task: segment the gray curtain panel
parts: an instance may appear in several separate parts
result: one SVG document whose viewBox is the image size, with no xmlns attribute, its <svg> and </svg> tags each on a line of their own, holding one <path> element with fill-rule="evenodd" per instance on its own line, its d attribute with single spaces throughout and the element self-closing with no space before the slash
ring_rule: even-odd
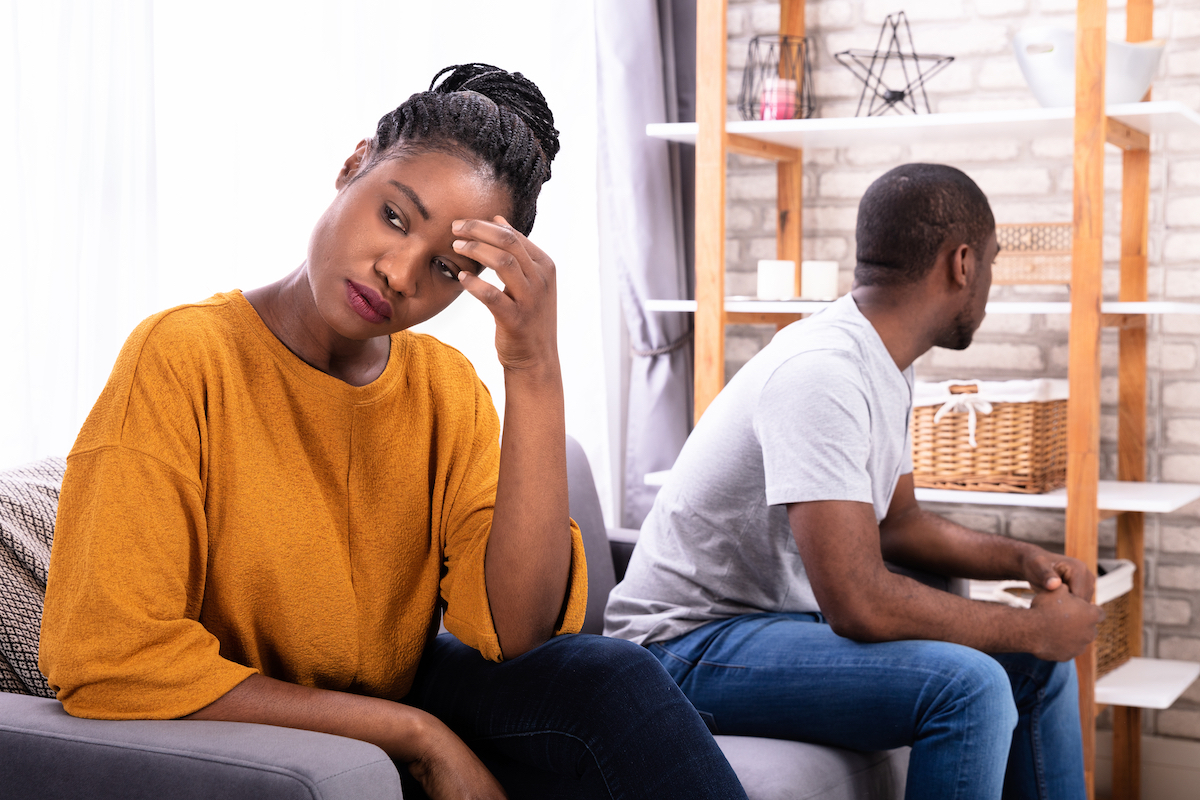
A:
<svg viewBox="0 0 1200 800">
<path fill-rule="evenodd" d="M 647 312 L 644 303 L 651 299 L 687 299 L 692 296 L 688 255 L 691 248 L 691 215 L 683 200 L 685 174 L 689 185 L 694 173 L 679 148 L 645 136 L 646 123 L 681 120 L 680 113 L 694 115 L 695 4 L 668 0 L 610 0 L 596 5 L 599 121 L 599 214 L 602 269 L 618 269 L 622 310 L 631 349 L 625 444 L 622 526 L 639 527 L 653 501 L 657 489 L 644 485 L 645 473 L 671 468 L 691 428 L 692 382 L 691 314 Z M 679 63 L 686 65 L 687 75 L 677 75 Z"/>
</svg>

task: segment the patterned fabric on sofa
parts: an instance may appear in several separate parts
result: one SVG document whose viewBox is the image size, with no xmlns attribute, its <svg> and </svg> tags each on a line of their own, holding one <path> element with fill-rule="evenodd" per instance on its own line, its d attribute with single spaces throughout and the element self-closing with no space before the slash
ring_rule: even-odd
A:
<svg viewBox="0 0 1200 800">
<path fill-rule="evenodd" d="M 66 463 L 62 458 L 53 457 L 0 472 L 0 691 L 50 697 L 55 697 L 37 667 L 39 633 L 58 499 Z"/>
</svg>

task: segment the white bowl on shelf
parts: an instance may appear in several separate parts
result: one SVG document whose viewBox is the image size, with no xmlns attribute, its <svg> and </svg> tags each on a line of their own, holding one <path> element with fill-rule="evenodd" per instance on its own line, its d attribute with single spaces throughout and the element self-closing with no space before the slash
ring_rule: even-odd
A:
<svg viewBox="0 0 1200 800">
<path fill-rule="evenodd" d="M 1034 27 L 1022 30 L 1014 36 L 1013 47 L 1020 68 L 1035 97 L 1043 107 L 1073 106 L 1075 102 L 1075 31 L 1069 28 L 1049 27 Z M 1106 103 L 1111 104 L 1138 102 L 1143 98 L 1154 78 L 1166 41 L 1158 39 L 1135 43 L 1108 41 L 1107 46 L 1105 85 Z"/>
</svg>

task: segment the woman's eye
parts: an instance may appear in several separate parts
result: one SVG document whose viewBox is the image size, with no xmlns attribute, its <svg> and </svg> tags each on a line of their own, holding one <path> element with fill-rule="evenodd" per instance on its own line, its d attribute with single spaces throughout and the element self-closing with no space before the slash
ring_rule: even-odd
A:
<svg viewBox="0 0 1200 800">
<path fill-rule="evenodd" d="M 457 280 L 457 274 L 449 264 L 439 259 L 434 261 L 434 265 L 439 272 L 445 276 L 452 279 Z"/>
<path fill-rule="evenodd" d="M 403 222 L 393 209 L 389 206 L 384 206 L 384 215 L 388 222 L 401 231 L 406 233 L 406 231 Z"/>
</svg>

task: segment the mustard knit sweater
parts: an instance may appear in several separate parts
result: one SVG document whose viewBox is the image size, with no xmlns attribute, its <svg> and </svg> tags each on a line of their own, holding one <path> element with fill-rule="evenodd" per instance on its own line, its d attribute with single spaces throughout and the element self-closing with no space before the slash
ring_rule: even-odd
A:
<svg viewBox="0 0 1200 800">
<path fill-rule="evenodd" d="M 278 341 L 238 291 L 154 315 L 132 333 L 68 458 L 52 555 L 42 628 L 40 667 L 70 714 L 98 718 L 176 718 L 214 702 L 255 671 L 292 683 L 400 700 L 410 688 L 426 639 L 436 630 L 438 604 L 445 604 L 445 625 L 457 637 L 493 661 L 501 658 L 485 588 L 484 563 L 499 471 L 499 423 L 489 395 L 462 354 L 430 337 L 406 332 L 393 335 L 386 371 L 370 385 L 354 387 L 306 365 Z M 574 523 L 570 590 L 559 633 L 579 631 L 586 606 L 586 567 L 580 535 Z"/>
</svg>

